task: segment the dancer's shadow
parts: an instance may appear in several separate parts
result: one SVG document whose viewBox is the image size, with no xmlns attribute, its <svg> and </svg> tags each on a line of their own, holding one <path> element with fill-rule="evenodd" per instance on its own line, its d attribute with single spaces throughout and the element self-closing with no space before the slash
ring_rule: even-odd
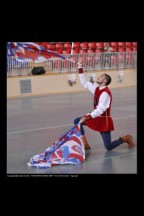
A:
<svg viewBox="0 0 144 216">
<path fill-rule="evenodd" d="M 85 159 L 86 161 L 89 156 L 91 151 L 91 150 L 92 149 L 87 149 L 89 150 L 85 150 Z"/>
</svg>

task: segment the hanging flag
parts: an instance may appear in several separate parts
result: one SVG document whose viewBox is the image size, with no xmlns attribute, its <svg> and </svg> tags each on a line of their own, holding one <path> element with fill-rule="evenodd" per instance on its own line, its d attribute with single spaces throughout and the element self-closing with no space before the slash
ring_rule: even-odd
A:
<svg viewBox="0 0 144 216">
<path fill-rule="evenodd" d="M 7 54 L 15 56 L 16 60 L 20 62 L 32 62 L 32 61 L 36 63 L 43 62 L 54 59 L 55 58 L 59 58 L 66 59 L 65 57 L 46 48 L 48 47 L 41 45 L 40 45 L 36 43 L 32 42 L 8 42 L 7 45 Z"/>
<path fill-rule="evenodd" d="M 42 153 L 39 154 L 34 156 L 29 160 L 31 161 L 27 163 L 28 166 L 40 168 L 48 168 L 54 165 L 63 164 L 70 164 L 79 165 L 79 164 L 84 162 L 85 160 L 85 151 L 83 142 L 81 138 L 82 135 L 80 129 L 80 125 L 78 122 L 78 124 L 69 129 L 68 131 L 57 140 L 49 147 Z"/>
</svg>

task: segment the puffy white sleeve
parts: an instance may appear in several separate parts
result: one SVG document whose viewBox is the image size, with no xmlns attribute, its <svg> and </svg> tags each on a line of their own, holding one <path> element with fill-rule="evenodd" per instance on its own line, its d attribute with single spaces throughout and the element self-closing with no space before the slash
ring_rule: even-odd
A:
<svg viewBox="0 0 144 216">
<path fill-rule="evenodd" d="M 80 82 L 84 88 L 87 88 L 94 96 L 95 90 L 98 85 L 97 83 L 92 84 L 91 82 L 86 80 L 85 76 L 83 74 L 84 73 L 79 74 Z"/>
<path fill-rule="evenodd" d="M 104 111 L 105 112 L 108 107 L 109 109 L 110 103 L 110 97 L 107 92 L 103 92 L 100 96 L 98 106 L 95 107 L 97 108 L 93 110 L 90 114 L 92 118 L 94 118 L 101 115 L 101 113 L 102 115 Z"/>
</svg>

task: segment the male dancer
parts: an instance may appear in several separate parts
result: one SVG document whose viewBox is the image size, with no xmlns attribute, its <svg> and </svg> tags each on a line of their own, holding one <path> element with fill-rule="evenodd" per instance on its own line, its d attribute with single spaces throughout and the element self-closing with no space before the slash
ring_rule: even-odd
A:
<svg viewBox="0 0 144 216">
<path fill-rule="evenodd" d="M 111 77 L 107 74 L 103 74 L 99 76 L 96 82 L 97 83 L 92 84 L 91 82 L 87 81 L 83 73 L 83 69 L 81 64 L 78 64 L 78 68 L 80 81 L 84 88 L 87 88 L 94 96 L 94 109 L 92 112 L 85 115 L 83 117 L 79 117 L 74 120 L 74 124 L 76 124 L 80 121 L 80 127 L 82 135 L 82 139 L 84 144 L 85 149 L 89 149 L 91 148 L 86 138 L 84 130 L 83 125 L 86 125 L 93 130 L 100 132 L 100 133 L 102 137 L 105 148 L 109 151 L 115 148 L 123 143 L 127 143 L 129 148 L 135 147 L 134 146 L 134 144 L 132 140 L 134 138 L 130 135 L 128 135 L 121 137 L 120 136 L 117 140 L 111 141 L 111 133 L 114 129 L 113 119 L 112 118 L 110 114 L 111 108 L 112 98 L 112 94 L 108 86 L 111 82 Z"/>
</svg>

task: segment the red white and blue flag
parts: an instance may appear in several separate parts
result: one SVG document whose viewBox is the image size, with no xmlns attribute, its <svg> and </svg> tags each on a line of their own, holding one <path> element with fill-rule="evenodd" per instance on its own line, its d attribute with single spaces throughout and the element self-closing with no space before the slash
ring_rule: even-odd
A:
<svg viewBox="0 0 144 216">
<path fill-rule="evenodd" d="M 41 45 L 40 45 L 36 43 L 32 42 L 8 42 L 7 45 L 7 55 L 9 56 L 13 56 L 15 57 L 17 61 L 22 62 L 32 62 L 32 61 L 36 63 L 43 62 L 54 59 L 55 58 L 59 58 L 66 59 L 65 57 L 46 48 L 48 47 Z"/>
<path fill-rule="evenodd" d="M 80 129 L 80 125 L 78 122 L 78 124 L 69 129 L 68 131 L 57 140 L 49 147 L 42 153 L 39 154 L 34 156 L 29 160 L 31 161 L 27 163 L 28 166 L 40 168 L 48 168 L 54 165 L 63 164 L 70 164 L 79 165 L 79 164 L 84 162 L 85 160 L 85 151 L 83 142 L 81 138 L 82 135 Z"/>
</svg>

